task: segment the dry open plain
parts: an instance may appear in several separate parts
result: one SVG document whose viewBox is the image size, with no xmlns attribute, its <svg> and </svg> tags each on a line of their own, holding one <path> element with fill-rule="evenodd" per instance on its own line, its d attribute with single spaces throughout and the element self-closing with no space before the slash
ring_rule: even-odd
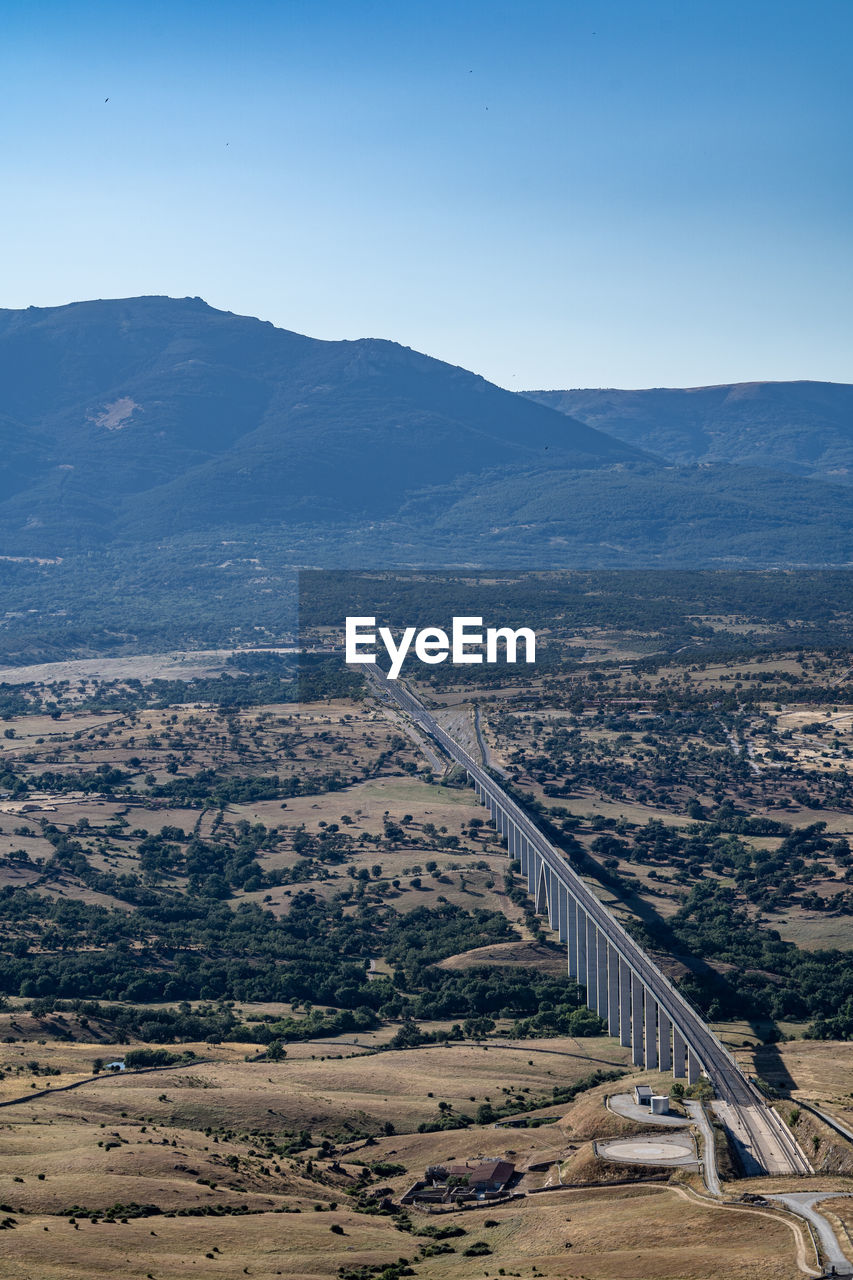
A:
<svg viewBox="0 0 853 1280">
<path fill-rule="evenodd" d="M 11 1222 L 3 1239 L 0 1274 L 8 1277 L 85 1275 L 96 1280 L 116 1274 L 170 1280 L 191 1276 L 321 1277 L 407 1258 L 416 1277 L 455 1277 L 504 1274 L 609 1280 L 627 1272 L 641 1280 L 737 1276 L 785 1280 L 796 1275 L 794 1234 L 779 1217 L 752 1214 L 738 1218 L 736 1235 L 721 1211 L 672 1185 L 544 1190 L 490 1210 L 457 1211 L 439 1219 L 412 1210 L 407 1222 L 355 1212 L 349 1191 L 367 1161 L 392 1171 L 379 1179 L 396 1197 L 427 1164 L 495 1157 L 510 1159 L 522 1172 L 521 1189 L 557 1186 L 559 1165 L 591 1150 L 591 1137 L 637 1132 L 637 1126 L 604 1110 L 607 1086 L 596 1087 L 568 1106 L 545 1107 L 535 1114 L 557 1118 L 540 1129 L 496 1129 L 490 1125 L 435 1133 L 416 1133 L 417 1119 L 432 1116 L 440 1099 L 459 1109 L 472 1101 L 498 1096 L 507 1082 L 538 1097 L 619 1056 L 609 1041 L 556 1041 L 508 1046 L 465 1045 L 361 1056 L 319 1055 L 276 1064 L 239 1061 L 240 1045 L 216 1051 L 216 1061 L 145 1074 L 116 1076 L 0 1111 L 0 1199 Z M 334 1149 L 281 1156 L 274 1143 L 297 1122 L 336 1136 Z M 371 1142 L 338 1140 L 347 1118 L 394 1116 L 401 1131 Z M 425 1230 L 438 1224 L 458 1229 L 438 1254 Z M 85 1053 L 92 1047 L 76 1044 L 69 1065 Z"/>
<path fill-rule="evenodd" d="M 6 1004 L 0 1018 L 0 1275 L 16 1278 L 338 1277 L 342 1280 L 519 1276 L 576 1280 L 716 1280 L 725 1277 L 789 1280 L 809 1249 L 782 1211 L 707 1202 L 698 1174 L 606 1162 L 592 1144 L 638 1128 L 605 1108 L 606 1094 L 634 1080 L 627 1053 L 593 1023 L 567 1029 L 583 1000 L 567 980 L 564 955 L 530 903 L 476 797 L 406 725 L 367 700 L 331 694 L 308 704 L 270 697 L 227 706 L 210 683 L 158 706 L 145 681 L 230 672 L 225 653 L 137 666 L 63 669 L 64 686 L 14 685 L 32 705 L 10 704 L 0 740 L 0 919 Z M 629 926 L 644 929 L 663 965 L 706 1007 L 748 1069 L 769 1083 L 829 1189 L 851 1191 L 853 1147 L 801 1104 L 810 1103 L 853 1128 L 851 1041 L 801 1038 L 815 1019 L 844 1012 L 820 993 L 820 971 L 846 991 L 843 960 L 820 958 L 820 970 L 797 968 L 769 944 L 771 930 L 804 949 L 851 948 L 853 804 L 845 775 L 853 750 L 853 700 L 840 659 L 788 652 L 705 662 L 649 661 L 654 638 L 594 627 L 566 641 L 578 665 L 546 679 L 427 689 L 464 740 L 504 772 L 591 886 Z M 428 1166 L 489 1158 L 513 1162 L 522 1199 L 445 1216 L 388 1210 Z M 163 1068 L 109 1074 L 106 1064 L 137 1052 L 168 1055 Z M 733 636 L 755 634 L 735 616 L 706 623 Z M 727 1195 L 778 1187 L 729 1179 Z M 844 1198 L 834 1203 L 839 1224 L 851 1216 Z M 459 1229 L 442 1240 L 435 1224 Z"/>
</svg>

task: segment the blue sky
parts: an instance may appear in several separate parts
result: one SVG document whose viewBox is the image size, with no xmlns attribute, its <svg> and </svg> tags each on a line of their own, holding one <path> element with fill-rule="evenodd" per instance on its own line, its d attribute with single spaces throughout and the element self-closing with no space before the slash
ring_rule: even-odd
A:
<svg viewBox="0 0 853 1280">
<path fill-rule="evenodd" d="M 851 97 L 853 6 L 850 2 L 600 0 L 512 3 L 455 0 L 313 0 L 104 3 L 3 0 L 0 16 L 1 306 L 54 305 L 83 298 L 159 293 L 193 297 L 322 338 L 386 337 L 465 366 L 509 387 L 692 385 L 756 379 L 814 378 L 853 381 Z"/>
</svg>

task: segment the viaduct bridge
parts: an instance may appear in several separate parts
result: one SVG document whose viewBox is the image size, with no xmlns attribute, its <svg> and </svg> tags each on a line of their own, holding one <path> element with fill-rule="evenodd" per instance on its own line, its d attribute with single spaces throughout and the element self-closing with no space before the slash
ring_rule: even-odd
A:
<svg viewBox="0 0 853 1280">
<path fill-rule="evenodd" d="M 397 681 L 388 681 L 376 666 L 365 668 L 381 692 L 390 697 L 466 772 L 481 803 L 487 807 L 512 859 L 518 860 L 539 914 L 547 914 L 550 926 L 566 945 L 568 974 L 586 989 L 587 1004 L 607 1023 L 609 1033 L 630 1049 L 634 1066 L 669 1072 L 694 1084 L 704 1072 L 722 1103 L 720 1110 L 741 1149 L 745 1165 L 752 1172 L 808 1174 L 814 1171 L 788 1128 L 700 1016 L 524 812 L 485 769 L 438 724 L 427 708 Z"/>
</svg>

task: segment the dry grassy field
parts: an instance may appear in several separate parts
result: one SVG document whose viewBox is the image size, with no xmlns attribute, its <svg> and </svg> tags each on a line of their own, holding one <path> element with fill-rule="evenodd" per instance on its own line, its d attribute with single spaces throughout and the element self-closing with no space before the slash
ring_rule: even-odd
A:
<svg viewBox="0 0 853 1280">
<path fill-rule="evenodd" d="M 641 1280 L 703 1280 L 726 1276 L 787 1280 L 796 1274 L 793 1235 L 777 1218 L 751 1215 L 739 1217 L 736 1234 L 722 1210 L 687 1196 L 677 1186 L 580 1187 L 529 1194 L 521 1201 L 434 1218 L 412 1210 L 407 1223 L 357 1212 L 348 1193 L 366 1160 L 396 1171 L 380 1179 L 396 1197 L 429 1164 L 509 1158 L 522 1173 L 522 1190 L 557 1183 L 556 1170 L 567 1158 L 589 1149 L 589 1138 L 635 1131 L 637 1126 L 605 1110 L 606 1084 L 588 1091 L 572 1104 L 542 1109 L 557 1122 L 535 1129 L 480 1127 L 418 1134 L 415 1122 L 433 1114 L 439 1099 L 461 1109 L 474 1099 L 497 1098 L 505 1087 L 546 1097 L 556 1079 L 563 1085 L 623 1055 L 609 1040 L 555 1041 L 508 1045 L 460 1045 L 374 1055 L 303 1055 L 285 1063 L 250 1063 L 239 1060 L 241 1046 L 222 1047 L 215 1061 L 144 1074 L 115 1076 L 0 1111 L 0 1199 L 10 1224 L 0 1259 L 0 1275 L 14 1277 L 114 1276 L 177 1280 L 184 1277 L 332 1277 L 342 1268 L 381 1267 L 404 1257 L 417 1277 L 509 1276 L 609 1280 L 628 1274 Z M 277 1153 L 269 1140 L 295 1122 L 336 1135 L 332 1150 L 314 1146 L 288 1158 Z M 346 1120 L 369 1115 L 395 1118 L 400 1130 L 372 1141 L 339 1139 Z M 71 1073 L 93 1046 L 47 1046 L 40 1054 Z M 460 1229 L 436 1254 L 425 1231 L 438 1223 Z M 8 1044 L 4 1050 L 6 1067 L 17 1061 Z"/>
<path fill-rule="evenodd" d="M 774 1046 L 759 1047 L 754 1051 L 741 1050 L 744 1064 L 748 1068 L 752 1065 L 756 1073 L 785 1089 L 794 1098 L 801 1097 L 819 1107 L 825 1105 L 834 1113 L 841 1109 L 848 1112 L 844 1124 L 853 1125 L 853 1042 L 839 1042 L 796 1039 Z"/>
<path fill-rule="evenodd" d="M 388 1219 L 362 1217 L 338 1210 L 281 1215 L 270 1213 L 223 1219 L 136 1219 L 123 1223 L 73 1226 L 35 1215 L 18 1224 L 0 1261 L 0 1274 L 14 1280 L 60 1280 L 69 1275 L 108 1280 L 118 1274 L 137 1280 L 174 1280 L 280 1276 L 295 1280 L 335 1276 L 340 1268 L 378 1267 L 406 1257 L 414 1275 L 427 1280 L 468 1280 L 472 1276 L 495 1276 L 500 1272 L 525 1278 L 544 1276 L 558 1280 L 685 1280 L 792 1280 L 801 1274 L 794 1263 L 791 1233 L 779 1220 L 757 1214 L 739 1215 L 735 1232 L 727 1212 L 684 1201 L 665 1188 L 545 1193 L 509 1210 L 495 1211 L 496 1226 L 473 1225 L 462 1244 L 485 1242 L 490 1253 L 468 1258 L 455 1240 L 455 1252 L 419 1261 L 421 1241 L 394 1230 Z"/>
<path fill-rule="evenodd" d="M 24 966 L 0 1019 L 0 1277 L 70 1277 L 375 1277 L 400 1260 L 423 1280 L 508 1276 L 587 1280 L 784 1280 L 797 1274 L 794 1234 L 779 1215 L 711 1205 L 694 1196 L 698 1175 L 676 1173 L 667 1184 L 590 1186 L 620 1173 L 603 1169 L 591 1143 L 638 1127 L 604 1108 L 613 1081 L 586 1087 L 570 1102 L 554 1096 L 599 1071 L 632 1074 L 627 1051 L 605 1036 L 569 1037 L 565 1020 L 531 1027 L 530 1016 L 554 1012 L 567 976 L 564 952 L 512 878 L 503 845 L 472 793 L 399 716 L 366 699 L 221 707 L 192 701 L 119 710 L 93 708 L 98 672 L 68 667 L 62 713 L 8 714 L 0 744 L 0 892 L 51 911 L 5 915 L 7 964 Z M 730 890 L 749 924 L 773 929 L 805 949 L 851 947 L 853 810 L 845 792 L 846 761 L 853 757 L 853 704 L 818 697 L 841 677 L 841 662 L 792 653 L 643 667 L 654 639 L 593 628 L 568 640 L 582 660 L 570 677 L 426 690 L 452 732 L 491 762 L 532 806 L 587 883 L 628 925 L 647 927 L 667 971 L 684 980 L 692 961 L 675 928 L 696 885 Z M 853 1128 L 853 1043 L 797 1039 L 765 1045 L 777 1032 L 803 1034 L 809 1017 L 760 1007 L 718 1026 L 747 1069 L 779 1089 L 782 1111 L 832 1187 L 849 1192 L 853 1173 L 831 1129 L 796 1104 L 807 1100 Z M 437 1218 L 377 1212 L 386 1193 L 396 1200 L 428 1166 L 502 1157 L 517 1167 L 523 1199 Z M 191 961 L 221 966 L 187 995 L 127 996 L 126 985 L 100 978 L 99 1005 L 84 1011 L 86 972 L 59 1006 L 25 969 L 99 955 L 114 945 L 129 964 L 144 955 L 167 978 Z M 421 1005 L 415 1036 L 460 1038 L 389 1049 L 415 1002 L 467 982 L 472 1011 L 490 1010 L 489 1027 L 459 1029 L 470 1009 Z M 553 982 L 541 1003 L 508 1009 L 490 999 L 484 975 L 499 974 L 507 989 L 519 972 Z M 144 1007 L 151 1016 L 206 1017 L 208 1029 L 161 1038 L 121 1015 Z M 193 1057 L 141 1073 L 93 1071 L 140 1048 Z M 327 990 L 315 966 L 339 964 L 333 948 L 312 961 L 313 929 L 331 930 L 349 965 Z M 754 894 L 756 871 L 788 847 L 784 894 Z M 264 964 L 271 982 L 306 960 L 303 987 L 246 989 L 246 970 Z M 512 1109 L 539 1127 L 475 1122 L 482 1105 Z M 266 921 L 225 953 L 222 920 Z M 215 674 L 225 666 L 221 653 L 190 655 L 184 674 Z M 359 1024 L 319 1025 L 382 991 Z M 127 679 L 181 674 L 180 661 L 126 669 Z M 738 706 L 747 691 L 780 682 L 785 692 Z M 812 840 L 798 866 L 786 843 L 793 831 Z M 424 1232 L 440 1221 L 464 1232 L 441 1241 Z M 709 946 L 708 973 L 737 972 Z M 719 618 L 719 627 L 747 635 L 748 623 Z M 851 1219 L 848 1198 L 835 1203 L 839 1223 Z M 420 948 L 443 928 L 448 932 L 434 952 Z M 290 951 L 276 950 L 291 923 Z"/>
</svg>

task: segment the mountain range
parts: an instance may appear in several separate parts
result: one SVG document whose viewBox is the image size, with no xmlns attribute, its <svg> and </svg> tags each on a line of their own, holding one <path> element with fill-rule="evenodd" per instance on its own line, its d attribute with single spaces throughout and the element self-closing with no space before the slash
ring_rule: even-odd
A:
<svg viewBox="0 0 853 1280">
<path fill-rule="evenodd" d="M 524 392 L 525 396 L 678 465 L 717 464 L 770 468 L 838 483 L 853 483 L 853 385 L 807 381 L 758 382 L 679 389 L 666 388 L 642 390 L 596 389 Z"/>
<path fill-rule="evenodd" d="M 274 628 L 274 602 L 287 573 L 299 565 L 357 566 L 474 565 L 489 567 L 770 567 L 844 565 L 853 561 L 853 387 L 826 383 L 762 383 L 680 390 L 505 391 L 472 373 L 385 340 L 322 341 L 212 308 L 198 298 L 143 297 L 0 312 L 0 570 L 5 602 L 0 630 L 9 654 L 26 629 L 108 637 L 145 632 L 156 643 L 159 618 L 175 637 L 183 624 L 201 641 L 255 615 L 263 634 Z"/>
<path fill-rule="evenodd" d="M 395 515 L 410 496 L 487 471 L 515 473 L 546 465 L 584 470 L 643 459 L 643 451 L 532 402 L 512 395 L 472 374 L 387 341 L 323 342 L 210 308 L 200 300 L 153 297 L 0 313 L 0 437 L 4 459 L 0 482 L 0 527 L 11 545 L 49 554 L 121 540 L 137 540 L 241 526 L 375 522 Z"/>
</svg>

